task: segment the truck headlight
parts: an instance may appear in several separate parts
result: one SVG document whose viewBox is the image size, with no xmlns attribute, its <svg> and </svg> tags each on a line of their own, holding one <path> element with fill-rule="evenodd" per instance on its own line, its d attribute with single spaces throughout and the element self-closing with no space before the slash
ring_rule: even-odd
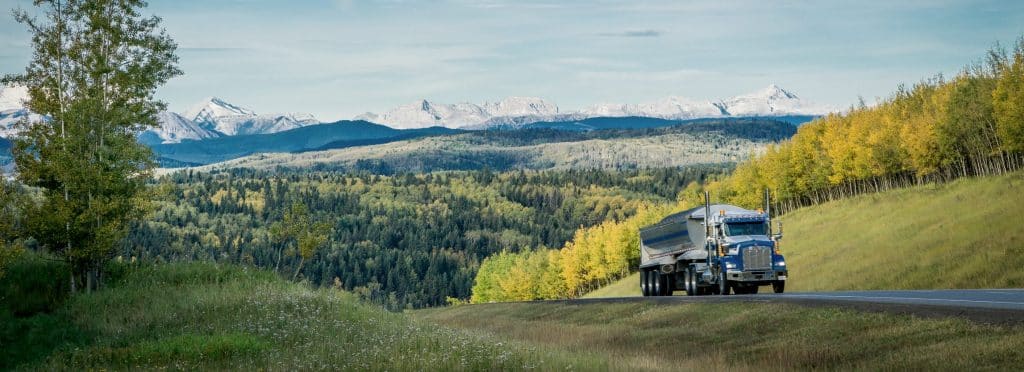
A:
<svg viewBox="0 0 1024 372">
<path fill-rule="evenodd" d="M 775 261 L 775 266 L 782 266 L 782 267 L 786 266 L 786 265 L 785 261 L 777 261 L 776 263 Z"/>
<path fill-rule="evenodd" d="M 736 264 L 732 262 L 727 262 L 726 264 L 726 268 L 728 269 L 732 269 L 736 268 Z"/>
</svg>

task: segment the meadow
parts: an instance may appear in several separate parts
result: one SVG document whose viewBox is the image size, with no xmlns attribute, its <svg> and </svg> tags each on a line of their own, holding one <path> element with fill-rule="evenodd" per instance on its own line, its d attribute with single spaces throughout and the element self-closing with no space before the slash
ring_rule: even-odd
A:
<svg viewBox="0 0 1024 372">
<path fill-rule="evenodd" d="M 1020 326 L 1001 326 L 983 325 L 955 318 L 923 319 L 910 316 L 860 312 L 835 308 L 815 308 L 796 305 L 748 302 L 660 304 L 653 300 L 619 303 L 595 301 L 569 303 L 556 301 L 543 303 L 503 303 L 467 305 L 449 308 L 417 310 L 413 312 L 415 318 L 473 332 L 483 337 L 500 337 L 532 345 L 538 349 L 584 355 L 597 354 L 607 358 L 607 368 L 614 370 L 939 370 L 1005 370 L 1019 368 L 1024 359 L 1024 329 Z"/>
<path fill-rule="evenodd" d="M 268 271 L 231 265 L 204 263 L 148 265 L 115 264 L 111 268 L 111 286 L 98 291 L 66 298 L 60 284 L 41 285 L 54 275 L 65 274 L 65 267 L 33 254 L 16 262 L 0 285 L 0 370 L 164 370 L 421 370 L 425 368 L 447 370 L 602 369 L 603 360 L 532 348 L 502 339 L 421 322 L 359 301 L 356 296 L 333 288 L 313 289 L 306 284 L 289 282 Z"/>
</svg>

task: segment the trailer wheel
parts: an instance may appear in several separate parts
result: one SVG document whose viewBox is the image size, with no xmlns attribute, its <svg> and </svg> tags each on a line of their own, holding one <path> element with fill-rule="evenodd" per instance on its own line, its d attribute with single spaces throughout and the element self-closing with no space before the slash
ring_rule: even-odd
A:
<svg viewBox="0 0 1024 372">
<path fill-rule="evenodd" d="M 747 294 L 758 294 L 759 290 L 759 286 L 752 286 L 748 289 Z"/>
<path fill-rule="evenodd" d="M 639 275 L 640 273 L 640 287 L 642 295 L 643 296 L 645 297 L 649 295 L 648 287 L 647 282 L 647 272 L 644 270 L 640 270 Z"/>
<path fill-rule="evenodd" d="M 729 295 L 731 287 L 727 279 L 725 271 L 720 271 L 718 283 L 718 293 L 722 295 Z"/>
<path fill-rule="evenodd" d="M 674 291 L 674 286 L 673 288 L 675 278 L 673 274 L 661 274 L 662 283 L 662 296 L 672 296 Z"/>
<path fill-rule="evenodd" d="M 658 296 L 662 295 L 662 277 L 657 270 L 650 271 L 650 276 L 648 280 L 651 281 L 646 285 L 650 286 L 650 295 L 654 296 Z"/>
<path fill-rule="evenodd" d="M 692 296 L 696 295 L 696 290 L 694 280 L 693 270 L 691 267 L 687 267 L 683 272 L 685 284 L 685 289 L 688 296 Z"/>
<path fill-rule="evenodd" d="M 774 292 L 780 294 L 784 293 L 785 287 L 785 281 L 776 281 L 772 283 L 772 287 Z"/>
</svg>

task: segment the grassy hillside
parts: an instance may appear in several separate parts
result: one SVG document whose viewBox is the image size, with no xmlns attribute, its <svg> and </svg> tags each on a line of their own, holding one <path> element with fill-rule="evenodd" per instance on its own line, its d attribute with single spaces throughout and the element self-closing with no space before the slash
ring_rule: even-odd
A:
<svg viewBox="0 0 1024 372">
<path fill-rule="evenodd" d="M 785 236 L 782 246 L 792 278 L 787 288 L 795 290 L 976 288 L 1024 287 L 1024 230 L 1020 225 L 1024 217 L 1024 173 L 1018 172 L 1010 175 L 959 180 L 949 184 L 922 186 L 853 198 L 798 210 L 783 217 Z"/>
<path fill-rule="evenodd" d="M 921 186 L 856 197 L 797 210 L 782 217 L 785 235 L 781 247 L 790 271 L 789 291 L 879 289 L 995 288 L 1024 286 L 1024 230 L 1019 224 L 1024 218 L 1024 173 L 1018 172 L 1011 175 L 964 179 L 947 184 Z M 634 275 L 587 295 L 591 297 L 640 296 L 638 278 Z"/>
<path fill-rule="evenodd" d="M 579 305 L 559 303 L 512 303 L 471 305 L 442 309 L 421 310 L 414 313 L 417 317 L 447 326 L 473 331 L 487 336 L 509 338 L 543 350 L 606 356 L 612 370 L 888 370 L 943 370 L 1016 369 L 1024 359 L 1024 328 L 985 326 L 958 319 L 928 319 L 825 308 L 810 308 L 793 305 L 754 303 L 660 304 L 642 301 L 634 303 L 590 303 Z"/>
<path fill-rule="evenodd" d="M 0 285 L 0 371 L 12 368 L 47 370 L 201 369 L 276 370 L 420 370 L 425 367 L 442 370 L 477 370 L 601 368 L 599 363 L 566 353 L 531 350 L 506 341 L 413 321 L 401 314 L 390 313 L 360 303 L 352 295 L 333 289 L 316 290 L 282 280 L 270 272 L 209 264 L 178 264 L 131 268 L 122 265 L 110 288 L 91 294 L 76 296 L 62 303 L 54 298 L 53 278 L 63 269 L 43 259 L 16 265 Z M 40 296 L 45 300 L 26 304 L 24 300 Z M 32 316 L 23 312 L 36 311 Z"/>
</svg>

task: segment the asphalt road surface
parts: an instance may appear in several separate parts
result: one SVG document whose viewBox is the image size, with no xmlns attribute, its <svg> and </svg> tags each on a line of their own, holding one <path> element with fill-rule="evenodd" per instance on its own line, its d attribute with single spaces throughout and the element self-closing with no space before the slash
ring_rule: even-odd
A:
<svg viewBox="0 0 1024 372">
<path fill-rule="evenodd" d="M 785 298 L 833 301 L 849 301 L 917 305 L 930 305 L 972 308 L 1002 309 L 1024 311 L 1024 289 L 980 289 L 978 290 L 911 290 L 889 291 L 860 291 L 787 293 L 778 295 L 773 294 L 755 295 L 753 297 L 763 297 L 776 296 Z"/>
<path fill-rule="evenodd" d="M 759 302 L 792 303 L 808 306 L 842 307 L 868 311 L 875 311 L 931 317 L 960 317 L 985 323 L 1018 324 L 1024 323 L 1024 289 L 929 290 L 889 290 L 867 291 L 805 292 L 794 292 L 782 294 L 770 294 L 770 287 L 762 287 L 769 292 L 755 295 L 705 296 L 637 297 L 566 300 L 567 303 L 584 304 L 591 302 L 620 302 L 649 301 L 661 304 L 704 302 Z"/>
</svg>

